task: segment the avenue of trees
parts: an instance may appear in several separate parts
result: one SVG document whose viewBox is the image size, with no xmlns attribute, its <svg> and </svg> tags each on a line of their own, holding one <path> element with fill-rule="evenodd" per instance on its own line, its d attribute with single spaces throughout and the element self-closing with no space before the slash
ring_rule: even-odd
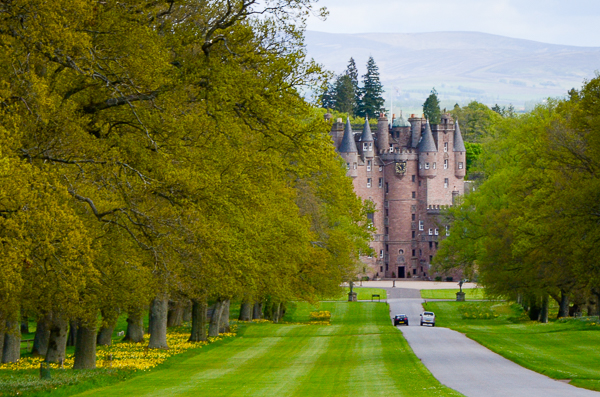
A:
<svg viewBox="0 0 600 397">
<path fill-rule="evenodd" d="M 442 242 L 435 261 L 439 269 L 462 268 L 468 277 L 476 277 L 491 295 L 507 297 L 522 304 L 532 320 L 548 321 L 548 306 L 552 299 L 559 305 L 558 318 L 580 313 L 598 316 L 600 292 L 600 85 L 600 76 L 595 77 L 578 90 L 571 90 L 567 99 L 552 99 L 526 114 L 516 116 L 513 111 L 495 112 L 472 103 L 469 109 L 454 109 L 480 115 L 471 119 L 471 132 L 476 135 L 483 148 L 477 167 L 483 177 L 475 191 L 465 196 L 461 205 L 450 210 L 448 215 L 453 222 L 450 235 Z"/>
<path fill-rule="evenodd" d="M 178 325 L 187 311 L 192 319 L 191 342 L 207 339 L 207 303 L 215 302 L 209 333 L 213 335 L 227 326 L 229 305 L 233 298 L 242 302 L 241 319 L 259 318 L 265 313 L 277 322 L 284 310 L 285 302 L 338 295 L 341 281 L 352 279 L 360 250 L 367 251 L 369 235 L 365 206 L 356 196 L 330 140 L 328 125 L 302 97 L 300 90 L 320 84 L 325 74 L 303 54 L 304 17 L 314 12 L 311 0 L 214 0 L 199 2 L 190 0 L 62 1 L 21 0 L 0 2 L 0 360 L 14 363 L 20 355 L 20 324 L 28 319 L 38 321 L 33 351 L 52 363 L 64 359 L 67 338 L 75 341 L 75 368 L 95 368 L 95 343 L 109 344 L 118 315 L 128 314 L 127 340 L 141 343 L 144 332 L 142 318 L 150 311 L 150 348 L 167 348 L 166 325 Z"/>
<path fill-rule="evenodd" d="M 335 110 L 351 116 L 367 117 L 370 119 L 377 119 L 379 113 L 385 111 L 384 107 L 385 101 L 382 96 L 383 92 L 383 87 L 379 77 L 379 70 L 373 58 L 369 57 L 366 67 L 367 71 L 362 80 L 362 87 L 359 86 L 358 73 L 354 59 L 350 58 L 346 71 L 342 74 L 336 77 L 335 82 L 326 84 L 323 92 L 320 98 L 321 105 L 323 108 Z"/>
</svg>

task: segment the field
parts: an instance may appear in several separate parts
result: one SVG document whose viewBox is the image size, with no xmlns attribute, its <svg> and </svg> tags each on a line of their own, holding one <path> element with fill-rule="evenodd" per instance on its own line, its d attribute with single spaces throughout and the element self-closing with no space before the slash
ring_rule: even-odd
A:
<svg viewBox="0 0 600 397">
<path fill-rule="evenodd" d="M 449 299 L 456 300 L 456 293 L 460 291 L 459 289 L 436 289 L 432 290 L 420 290 L 422 299 Z M 470 289 L 463 289 L 465 296 L 465 300 L 477 300 L 486 299 L 483 288 L 472 288 Z"/>
<path fill-rule="evenodd" d="M 414 355 L 399 331 L 390 325 L 387 305 L 383 303 L 358 303 L 326 302 L 318 309 L 331 311 L 331 325 L 308 325 L 309 312 L 314 309 L 306 304 L 299 304 L 289 309 L 285 319 L 289 324 L 264 323 L 241 326 L 238 336 L 198 350 L 189 351 L 180 357 L 173 357 L 163 366 L 115 385 L 86 391 L 85 396 L 148 395 L 273 396 L 277 395 L 296 396 L 387 396 L 391 395 L 420 396 L 459 396 L 460 394 L 439 384 Z"/>
<path fill-rule="evenodd" d="M 600 325 L 597 319 L 573 319 L 554 321 L 544 324 L 527 320 L 518 305 L 509 305 L 497 302 L 464 303 L 456 302 L 428 302 L 425 309 L 435 311 L 437 325 L 459 331 L 493 351 L 523 366 L 556 379 L 569 379 L 573 385 L 600 391 Z M 484 317 L 486 312 L 493 312 L 496 317 L 489 319 L 463 319 L 460 308 L 464 305 L 471 305 L 471 309 L 461 311 L 473 317 Z"/>
<path fill-rule="evenodd" d="M 375 288 L 358 287 L 354 287 L 352 291 L 357 293 L 357 300 L 371 300 L 373 295 L 379 294 L 381 300 L 387 299 L 387 293 L 385 289 Z M 336 300 L 341 301 L 347 301 L 348 299 L 349 288 L 345 286 L 342 295 Z M 374 299 L 377 300 L 377 298 Z"/>
</svg>

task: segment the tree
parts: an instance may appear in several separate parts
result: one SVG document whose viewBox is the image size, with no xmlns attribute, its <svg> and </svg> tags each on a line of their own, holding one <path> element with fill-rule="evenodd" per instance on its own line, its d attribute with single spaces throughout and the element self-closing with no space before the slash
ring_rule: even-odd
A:
<svg viewBox="0 0 600 397">
<path fill-rule="evenodd" d="M 349 76 L 352 83 L 354 94 L 354 108 L 352 114 L 353 115 L 357 114 L 358 108 L 357 107 L 360 101 L 360 93 L 359 82 L 358 80 L 359 76 L 357 68 L 354 59 L 351 57 L 348 63 L 347 68 L 345 74 Z"/>
<path fill-rule="evenodd" d="M 456 105 L 450 112 L 454 119 L 458 120 L 464 139 L 474 143 L 479 143 L 487 137 L 493 136 L 497 126 L 501 122 L 502 116 L 485 105 L 476 101 L 472 101 L 468 105 L 461 107 Z M 508 115 L 508 110 L 506 114 Z"/>
<path fill-rule="evenodd" d="M 352 115 L 356 106 L 355 97 L 355 92 L 351 77 L 345 74 L 338 77 L 336 81 L 335 90 L 336 94 L 335 99 L 335 110 L 345 113 L 349 115 Z"/>
<path fill-rule="evenodd" d="M 367 71 L 365 75 L 363 75 L 363 86 L 360 92 L 360 99 L 358 102 L 358 109 L 357 114 L 362 117 L 368 117 L 376 120 L 380 113 L 384 111 L 384 107 L 385 101 L 382 96 L 383 92 L 383 87 L 380 81 L 378 68 L 372 56 L 370 56 L 367 65 Z"/>
<path fill-rule="evenodd" d="M 439 104 L 440 104 L 439 100 L 437 96 L 437 91 L 433 88 L 429 96 L 426 100 L 423 105 L 423 112 L 425 116 L 430 122 L 432 124 L 439 124 L 441 117 L 441 112 Z"/>
</svg>

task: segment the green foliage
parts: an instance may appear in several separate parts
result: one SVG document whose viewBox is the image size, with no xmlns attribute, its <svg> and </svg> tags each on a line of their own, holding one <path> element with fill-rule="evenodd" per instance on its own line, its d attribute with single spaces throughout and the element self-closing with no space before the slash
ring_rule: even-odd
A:
<svg viewBox="0 0 600 397">
<path fill-rule="evenodd" d="M 568 100 L 551 100 L 523 116 L 511 118 L 505 117 L 494 123 L 489 131 L 496 139 L 484 141 L 479 160 L 480 169 L 486 178 L 476 191 L 465 197 L 461 206 L 450 210 L 449 215 L 453 222 L 450 236 L 442 242 L 435 261 L 442 268 L 457 267 L 479 274 L 479 280 L 491 296 L 506 296 L 536 310 L 548 296 L 558 303 L 563 299 L 582 305 L 600 296 L 600 269 L 594 264 L 599 262 L 600 256 L 596 236 L 600 235 L 600 229 L 596 221 L 600 192 L 600 181 L 596 172 L 600 164 L 600 105 L 597 100 L 600 89 L 600 76 L 585 83 L 584 87 Z M 490 110 L 493 117 L 501 117 Z M 480 109 L 485 115 L 489 111 Z"/>
<path fill-rule="evenodd" d="M 440 104 L 439 100 L 437 96 L 437 92 L 434 87 L 426 100 L 423 105 L 423 112 L 425 116 L 430 122 L 432 124 L 438 124 L 441 120 L 441 115 Z"/>
<path fill-rule="evenodd" d="M 422 290 L 420 291 L 422 299 L 456 299 L 456 293 L 460 291 L 460 289 L 436 289 L 432 290 Z M 480 299 L 485 299 L 485 293 L 484 289 L 480 288 L 464 288 L 464 286 L 462 290 L 465 294 L 465 300 Z"/>
<path fill-rule="evenodd" d="M 385 101 L 382 96 L 383 92 L 383 87 L 380 81 L 378 68 L 372 56 L 370 56 L 367 65 L 367 71 L 365 75 L 363 75 L 363 86 L 360 92 L 360 98 L 358 102 L 358 107 L 357 114 L 362 117 L 367 117 L 370 119 L 378 119 L 379 113 L 385 111 L 384 107 Z"/>
<path fill-rule="evenodd" d="M 338 77 L 335 84 L 335 104 L 334 109 L 340 112 L 344 113 L 348 115 L 354 114 L 354 110 L 356 106 L 355 96 L 356 97 L 354 85 L 349 75 L 344 74 Z"/>
<path fill-rule="evenodd" d="M 474 143 L 481 142 L 487 137 L 494 136 L 497 127 L 502 121 L 502 116 L 507 113 L 501 110 L 498 112 L 491 109 L 485 105 L 476 101 L 472 101 L 467 105 L 461 108 L 457 104 L 450 113 L 455 120 L 458 120 L 464 140 Z M 513 117 L 515 113 L 510 113 Z"/>
<path fill-rule="evenodd" d="M 475 165 L 480 157 L 482 152 L 482 148 L 481 144 L 476 143 L 464 142 L 466 151 L 466 168 L 468 173 L 476 168 Z M 466 179 L 469 179 L 468 175 Z"/>
</svg>

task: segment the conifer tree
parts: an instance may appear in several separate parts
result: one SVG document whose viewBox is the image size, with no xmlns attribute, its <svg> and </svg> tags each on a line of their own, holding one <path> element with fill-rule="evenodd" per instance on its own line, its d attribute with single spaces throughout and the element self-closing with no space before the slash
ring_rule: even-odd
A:
<svg viewBox="0 0 600 397">
<path fill-rule="evenodd" d="M 324 90 L 319 99 L 322 108 L 329 109 L 335 109 L 335 104 L 336 94 L 335 85 L 331 83 L 326 83 Z"/>
<path fill-rule="evenodd" d="M 355 92 L 353 84 L 350 75 L 345 74 L 338 77 L 335 86 L 335 104 L 334 108 L 339 111 L 345 113 L 352 115 L 354 114 L 354 110 L 356 106 L 355 96 Z"/>
<path fill-rule="evenodd" d="M 365 75 L 363 75 L 363 85 L 361 92 L 360 99 L 358 103 L 358 108 L 357 115 L 364 117 L 377 118 L 380 112 L 384 111 L 384 105 L 385 101 L 382 96 L 383 92 L 383 87 L 380 81 L 378 68 L 372 56 L 370 56 L 367 65 L 367 71 Z"/>
<path fill-rule="evenodd" d="M 441 117 L 441 112 L 439 104 L 439 100 L 437 96 L 437 91 L 433 88 L 430 95 L 426 100 L 423 105 L 423 112 L 425 116 L 430 122 L 432 124 L 439 124 Z"/>
<path fill-rule="evenodd" d="M 360 90 L 359 86 L 358 77 L 359 77 L 357 68 L 354 59 L 351 57 L 348 64 L 345 74 L 349 76 L 352 83 L 353 88 L 354 92 L 354 96 L 355 108 L 353 109 L 353 113 L 356 114 L 358 110 L 358 104 L 360 100 Z"/>
</svg>

